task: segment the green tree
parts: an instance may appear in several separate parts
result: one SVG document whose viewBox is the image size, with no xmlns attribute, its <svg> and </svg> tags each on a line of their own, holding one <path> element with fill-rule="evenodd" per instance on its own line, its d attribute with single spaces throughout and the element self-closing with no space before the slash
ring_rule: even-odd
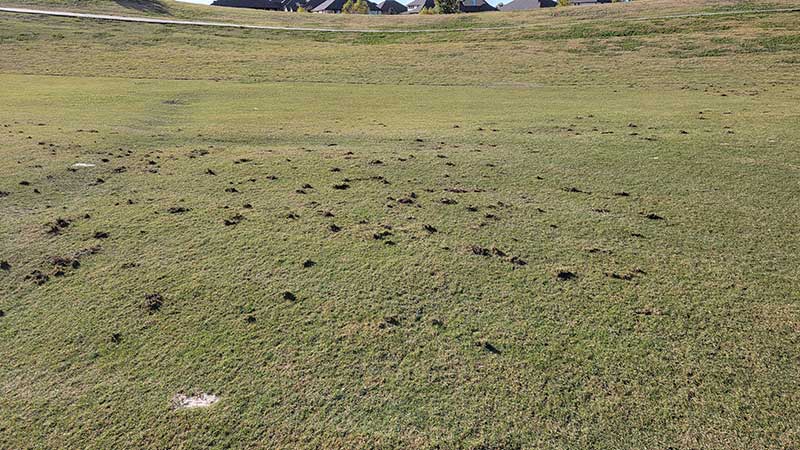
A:
<svg viewBox="0 0 800 450">
<path fill-rule="evenodd" d="M 569 6 L 570 4 L 570 0 L 558 0 L 558 6 Z"/>
<path fill-rule="evenodd" d="M 460 0 L 435 0 L 435 4 L 434 13 L 441 14 L 454 14 L 460 12 L 459 6 Z"/>
<path fill-rule="evenodd" d="M 353 13 L 358 14 L 368 14 L 369 12 L 369 6 L 367 2 L 367 0 L 356 0 L 356 3 L 354 4 Z"/>
<path fill-rule="evenodd" d="M 343 14 L 369 14 L 369 6 L 366 0 L 347 0 L 347 2 L 343 5 L 342 10 Z"/>
</svg>

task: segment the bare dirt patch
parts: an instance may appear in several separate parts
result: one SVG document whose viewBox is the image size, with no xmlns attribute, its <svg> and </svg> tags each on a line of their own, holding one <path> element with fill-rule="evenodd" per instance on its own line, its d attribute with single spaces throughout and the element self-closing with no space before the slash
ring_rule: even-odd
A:
<svg viewBox="0 0 800 450">
<path fill-rule="evenodd" d="M 184 394 L 179 393 L 174 396 L 172 400 L 172 406 L 174 410 L 203 408 L 208 407 L 219 401 L 219 397 L 213 394 L 208 394 L 204 393 L 197 395 L 193 395 L 189 396 Z"/>
</svg>

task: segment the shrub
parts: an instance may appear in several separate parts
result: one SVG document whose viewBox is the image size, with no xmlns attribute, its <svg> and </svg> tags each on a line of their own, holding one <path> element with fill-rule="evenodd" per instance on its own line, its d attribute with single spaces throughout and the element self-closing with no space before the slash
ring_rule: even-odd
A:
<svg viewBox="0 0 800 450">
<path fill-rule="evenodd" d="M 366 0 L 356 0 L 354 3 L 353 0 L 348 0 L 342 8 L 342 14 L 368 14 L 369 10 L 369 6 Z"/>
<path fill-rule="evenodd" d="M 356 0 L 356 2 L 353 9 L 353 13 L 358 14 L 368 14 L 369 12 L 369 6 L 367 2 L 367 0 Z"/>
</svg>

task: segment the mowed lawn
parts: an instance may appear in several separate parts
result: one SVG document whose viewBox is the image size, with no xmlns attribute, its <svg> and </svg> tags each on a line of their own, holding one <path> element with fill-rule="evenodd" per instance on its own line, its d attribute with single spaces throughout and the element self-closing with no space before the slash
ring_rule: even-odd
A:
<svg viewBox="0 0 800 450">
<path fill-rule="evenodd" d="M 365 41 L 345 34 L 344 42 L 296 35 L 171 29 L 153 41 L 155 26 L 2 16 L 0 55 L 0 448 L 793 448 L 800 445 L 800 124 L 800 87 L 794 81 L 797 15 L 720 19 L 709 33 L 682 19 L 667 36 L 622 37 L 565 39 L 556 54 L 515 35 L 481 35 L 496 53 L 480 51 L 451 69 L 420 52 L 401 54 L 412 65 L 393 71 L 388 50 L 467 51 L 469 34 Z M 207 409 L 175 410 L 176 394 L 215 394 L 220 400 Z M 206 43 L 171 66 L 156 63 L 175 55 L 173 42 Z M 337 66 L 313 57 L 308 49 L 342 50 Z M 317 67 L 333 79 L 302 82 L 299 67 Z M 204 48 L 229 54 L 227 73 L 211 59 L 201 59 Z M 285 43 L 285 71 L 261 49 Z M 474 69 L 485 78 L 471 79 L 470 65 L 490 59 L 505 70 Z M 524 67 L 514 64 L 521 55 L 540 56 Z M 591 54 L 590 46 L 603 46 L 607 58 Z M 636 81 L 617 77 L 627 66 Z M 702 45 L 716 45 L 714 55 L 704 55 Z M 691 52 L 688 62 L 669 52 Z"/>
</svg>

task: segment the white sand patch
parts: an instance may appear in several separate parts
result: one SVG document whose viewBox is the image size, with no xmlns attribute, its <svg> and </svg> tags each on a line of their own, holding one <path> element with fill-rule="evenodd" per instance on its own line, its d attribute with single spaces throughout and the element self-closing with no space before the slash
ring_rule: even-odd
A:
<svg viewBox="0 0 800 450">
<path fill-rule="evenodd" d="M 208 407 L 220 400 L 218 396 L 211 394 L 206 394 L 204 393 L 199 395 L 189 396 L 182 394 L 176 394 L 172 400 L 173 409 L 191 409 Z"/>
<path fill-rule="evenodd" d="M 97 165 L 90 163 L 76 163 L 72 165 L 72 167 L 77 168 L 95 167 Z"/>
</svg>

